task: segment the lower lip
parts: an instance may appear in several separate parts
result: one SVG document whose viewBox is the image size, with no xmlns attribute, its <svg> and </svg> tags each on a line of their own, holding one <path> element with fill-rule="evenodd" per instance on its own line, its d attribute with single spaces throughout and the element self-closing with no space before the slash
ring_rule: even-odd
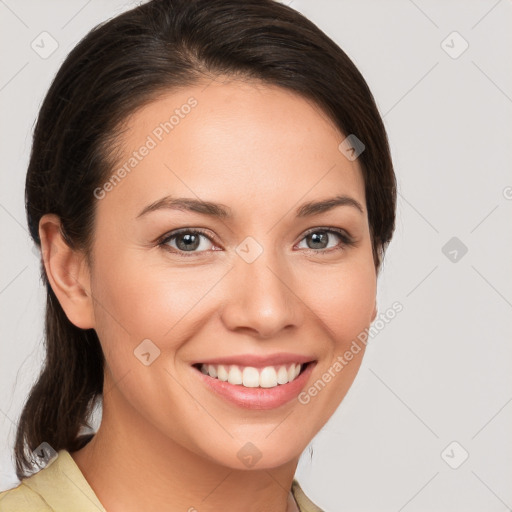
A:
<svg viewBox="0 0 512 512">
<path fill-rule="evenodd" d="M 240 385 L 233 385 L 226 381 L 222 381 L 204 374 L 195 367 L 194 370 L 206 385 L 212 390 L 223 398 L 236 405 L 243 408 L 264 410 L 273 409 L 281 406 L 296 398 L 304 387 L 311 374 L 316 362 L 310 362 L 298 377 L 291 382 L 286 384 L 280 384 L 272 388 L 250 388 Z"/>
</svg>

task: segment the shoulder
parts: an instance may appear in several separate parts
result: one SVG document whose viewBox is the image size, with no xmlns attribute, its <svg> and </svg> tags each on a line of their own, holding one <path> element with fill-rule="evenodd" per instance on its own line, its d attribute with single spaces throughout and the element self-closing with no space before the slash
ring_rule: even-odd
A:
<svg viewBox="0 0 512 512">
<path fill-rule="evenodd" d="M 304 492 L 298 482 L 294 477 L 292 484 L 292 493 L 297 504 L 300 512 L 325 512 L 312 502 Z"/>
<path fill-rule="evenodd" d="M 63 449 L 59 451 L 56 457 L 45 467 L 34 474 L 22 480 L 17 487 L 0 493 L 0 512 L 69 512 L 71 503 L 75 512 L 106 512 L 68 451 Z"/>
<path fill-rule="evenodd" d="M 21 482 L 17 487 L 1 492 L 0 493 L 0 510 L 3 512 L 44 512 L 52 510 L 40 495 Z"/>
</svg>

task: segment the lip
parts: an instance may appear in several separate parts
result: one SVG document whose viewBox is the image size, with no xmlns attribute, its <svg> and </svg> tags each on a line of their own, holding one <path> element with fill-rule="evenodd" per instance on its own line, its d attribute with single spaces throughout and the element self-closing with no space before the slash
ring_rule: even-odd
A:
<svg viewBox="0 0 512 512">
<path fill-rule="evenodd" d="M 234 385 L 202 373 L 197 367 L 193 367 L 193 371 L 206 386 L 218 396 L 237 406 L 245 409 L 264 410 L 275 409 L 289 402 L 297 397 L 306 384 L 317 362 L 309 359 L 307 365 L 295 379 L 290 383 L 278 385 L 272 388 L 248 388 L 241 385 Z M 209 364 L 223 364 L 221 363 L 213 363 L 211 359 Z M 224 362 L 228 359 L 221 359 Z M 251 356 L 253 360 L 255 356 Z M 247 364 L 243 366 L 251 366 Z"/>
<path fill-rule="evenodd" d="M 266 366 L 273 366 L 290 364 L 294 363 L 298 363 L 302 364 L 314 361 L 316 357 L 290 353 L 277 353 L 271 355 L 261 356 L 250 354 L 239 355 L 215 358 L 206 360 L 202 360 L 191 363 L 193 365 L 207 364 L 220 365 L 220 364 L 227 365 L 249 366 L 257 368 L 262 368 Z"/>
</svg>

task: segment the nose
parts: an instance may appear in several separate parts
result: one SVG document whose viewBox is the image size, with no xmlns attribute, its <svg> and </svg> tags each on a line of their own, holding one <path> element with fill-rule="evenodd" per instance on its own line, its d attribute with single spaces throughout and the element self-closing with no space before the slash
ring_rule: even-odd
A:
<svg viewBox="0 0 512 512">
<path fill-rule="evenodd" d="M 229 282 L 226 291 L 229 296 L 221 315 L 223 321 L 228 329 L 240 332 L 246 331 L 261 338 L 271 338 L 277 336 L 282 330 L 296 328 L 302 324 L 305 305 L 300 298 L 300 293 L 290 271 L 285 262 L 281 261 L 270 251 L 265 251 L 253 262 L 249 263 L 242 258 L 235 258 L 235 267 L 229 274 Z"/>
</svg>

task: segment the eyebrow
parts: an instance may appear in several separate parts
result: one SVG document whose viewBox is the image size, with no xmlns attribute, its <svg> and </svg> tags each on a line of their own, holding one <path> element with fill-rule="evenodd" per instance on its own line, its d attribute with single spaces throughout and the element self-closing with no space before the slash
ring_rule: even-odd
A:
<svg viewBox="0 0 512 512">
<path fill-rule="evenodd" d="M 195 212 L 206 216 L 229 219 L 233 217 L 232 209 L 222 204 L 191 198 L 175 198 L 171 196 L 166 196 L 146 206 L 135 218 L 139 218 L 151 212 L 163 209 L 171 209 L 185 211 Z M 348 206 L 357 209 L 360 213 L 364 214 L 364 209 L 358 200 L 345 195 L 339 195 L 334 197 L 318 201 L 313 201 L 305 203 L 296 209 L 296 216 L 302 218 L 317 215 L 333 209 L 340 206 Z"/>
</svg>

